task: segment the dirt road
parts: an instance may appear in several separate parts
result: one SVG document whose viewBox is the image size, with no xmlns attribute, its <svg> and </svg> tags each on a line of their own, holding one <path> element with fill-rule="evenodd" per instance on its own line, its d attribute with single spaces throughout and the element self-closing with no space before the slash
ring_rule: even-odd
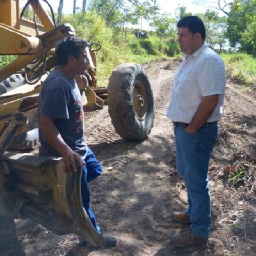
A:
<svg viewBox="0 0 256 256">
<path fill-rule="evenodd" d="M 154 126 L 148 140 L 141 142 L 127 142 L 121 139 L 115 132 L 109 117 L 107 106 L 103 110 L 86 114 L 86 121 L 85 126 L 87 142 L 103 165 L 104 174 L 91 185 L 92 195 L 92 206 L 95 211 L 103 233 L 111 234 L 119 239 L 117 247 L 105 250 L 96 250 L 92 248 L 79 246 L 77 237 L 71 235 L 59 237 L 29 220 L 16 220 L 17 235 L 22 247 L 15 255 L 22 255 L 22 249 L 26 256 L 48 256 L 52 255 L 81 256 L 85 255 L 102 256 L 133 256 L 206 255 L 237 255 L 256 255 L 256 188 L 255 184 L 256 172 L 256 130 L 255 126 L 256 114 L 256 100 L 255 93 L 246 93 L 241 90 L 241 86 L 231 83 L 227 85 L 224 116 L 220 124 L 220 134 L 218 144 L 213 153 L 210 170 L 213 220 L 211 237 L 208 246 L 194 249 L 177 249 L 170 241 L 170 236 L 175 232 L 179 232 L 182 226 L 173 222 L 170 217 L 171 210 L 186 210 L 186 193 L 184 185 L 175 169 L 175 149 L 172 125 L 165 115 L 166 108 L 169 98 L 172 83 L 179 61 L 159 61 L 145 64 L 144 68 L 149 77 L 153 88 L 156 112 Z"/>
</svg>

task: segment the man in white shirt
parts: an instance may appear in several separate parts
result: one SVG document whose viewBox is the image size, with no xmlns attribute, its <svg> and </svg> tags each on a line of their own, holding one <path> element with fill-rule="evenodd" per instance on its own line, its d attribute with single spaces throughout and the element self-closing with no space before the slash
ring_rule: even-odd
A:
<svg viewBox="0 0 256 256">
<path fill-rule="evenodd" d="M 211 219 L 210 206 L 210 194 L 208 180 L 208 173 L 210 157 L 212 151 L 216 143 L 218 131 L 218 121 L 221 116 L 226 82 L 224 65 L 222 60 L 217 53 L 207 47 L 204 41 L 206 36 L 205 27 L 201 19 L 195 16 L 188 16 L 180 20 L 177 25 L 178 29 L 178 42 L 181 50 L 184 54 L 184 59 L 176 74 L 173 87 L 173 91 L 167 111 L 167 116 L 174 124 L 174 130 L 176 145 L 176 161 L 178 172 L 183 178 L 187 189 L 188 199 L 188 208 L 185 213 L 179 212 L 173 212 L 171 216 L 174 220 L 186 224 L 191 224 L 190 228 L 172 236 L 172 240 L 175 245 L 184 247 L 189 246 L 200 246 L 207 243 L 210 231 L 210 223 Z"/>
</svg>

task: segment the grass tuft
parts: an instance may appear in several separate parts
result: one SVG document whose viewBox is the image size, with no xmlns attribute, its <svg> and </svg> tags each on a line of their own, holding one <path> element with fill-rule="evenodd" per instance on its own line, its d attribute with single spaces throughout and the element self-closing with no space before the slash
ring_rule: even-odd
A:
<svg viewBox="0 0 256 256">
<path fill-rule="evenodd" d="M 221 56 L 223 59 L 225 63 L 227 77 L 232 80 L 232 81 L 237 82 L 249 88 L 254 89 L 256 88 L 256 59 L 254 58 L 250 55 L 243 53 L 236 53 L 232 54 L 222 54 Z"/>
</svg>

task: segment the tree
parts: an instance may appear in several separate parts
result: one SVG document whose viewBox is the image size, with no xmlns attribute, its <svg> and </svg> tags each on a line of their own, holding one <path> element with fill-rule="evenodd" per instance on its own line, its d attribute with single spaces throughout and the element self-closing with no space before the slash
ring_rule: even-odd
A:
<svg viewBox="0 0 256 256">
<path fill-rule="evenodd" d="M 58 11 L 58 17 L 57 24 L 60 25 L 61 24 L 61 20 L 63 8 L 63 4 L 64 0 L 60 0 L 59 2 Z"/>
<path fill-rule="evenodd" d="M 76 0 L 73 0 L 73 14 L 77 13 L 76 12 Z"/>
<path fill-rule="evenodd" d="M 156 34 L 161 38 L 165 37 L 167 36 L 172 38 L 172 40 L 175 40 L 176 28 L 176 19 L 165 13 L 164 14 L 160 14 L 155 16 L 150 24 L 155 30 Z"/>
<path fill-rule="evenodd" d="M 218 0 L 216 4 L 217 4 L 217 6 L 219 7 L 215 8 L 221 11 L 226 15 L 228 16 L 229 15 L 229 11 L 227 9 L 233 4 L 230 2 L 225 1 L 227 0 Z"/>
<path fill-rule="evenodd" d="M 85 13 L 86 7 L 86 2 L 88 1 L 84 0 L 83 0 L 82 5 L 82 13 Z"/>
<path fill-rule="evenodd" d="M 115 25 L 118 21 L 118 17 L 120 14 L 120 9 L 122 9 L 123 3 L 125 1 L 121 0 L 93 0 L 95 1 L 90 1 L 90 5 L 89 9 L 92 11 L 96 11 L 95 12 L 103 17 L 105 21 L 106 25 Z"/>
<path fill-rule="evenodd" d="M 95 12 L 103 17 L 105 21 L 107 26 L 119 26 L 119 27 L 123 25 L 123 16 L 129 17 L 129 21 L 133 24 L 137 23 L 143 18 L 147 20 L 155 14 L 159 9 L 156 0 L 93 0 L 95 1 L 90 1 L 89 6 L 89 10 L 94 10 Z"/>
<path fill-rule="evenodd" d="M 245 53 L 256 55 L 256 50 L 255 46 L 256 42 L 256 36 L 255 32 L 256 24 L 256 0 L 237 0 L 232 4 L 231 9 L 228 16 L 227 25 L 227 36 L 229 40 L 232 47 L 236 47 L 241 50 L 247 52 Z"/>
<path fill-rule="evenodd" d="M 208 10 L 203 14 L 198 15 L 200 16 L 200 17 L 204 22 L 206 29 L 206 40 L 208 44 L 211 48 L 216 48 L 217 45 L 221 53 L 221 50 L 222 52 L 224 46 L 227 42 L 225 35 L 226 31 L 226 27 L 227 21 L 226 23 L 227 18 L 223 16 L 219 16 L 218 13 Z"/>
<path fill-rule="evenodd" d="M 159 10 L 160 9 L 155 0 L 148 0 L 140 1 L 136 0 L 134 1 L 133 12 L 135 21 L 137 21 L 137 23 L 140 19 L 141 25 L 141 30 L 142 28 L 142 19 L 149 20 L 157 14 Z"/>
<path fill-rule="evenodd" d="M 256 16 L 254 15 L 253 17 L 249 18 L 247 27 L 245 31 L 243 33 L 241 38 L 242 48 L 240 48 L 250 54 L 252 54 L 255 58 L 256 56 Z"/>
<path fill-rule="evenodd" d="M 188 13 L 185 6 L 182 6 L 178 8 L 178 12 L 177 19 L 179 20 L 185 17 L 186 16 L 190 16 L 193 14 L 189 12 Z"/>
</svg>

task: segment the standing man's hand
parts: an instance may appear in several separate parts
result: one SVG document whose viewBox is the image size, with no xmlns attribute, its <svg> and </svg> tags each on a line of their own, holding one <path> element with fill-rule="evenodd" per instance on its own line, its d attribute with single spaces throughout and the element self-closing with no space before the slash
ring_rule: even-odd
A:
<svg viewBox="0 0 256 256">
<path fill-rule="evenodd" d="M 188 127 L 185 128 L 185 131 L 188 133 L 195 133 L 198 131 L 194 129 L 188 126 Z"/>
<path fill-rule="evenodd" d="M 64 152 L 62 154 L 64 162 L 65 171 L 68 175 L 72 175 L 77 172 L 77 167 L 80 166 L 80 167 L 83 166 L 83 161 L 80 155 L 73 151 L 69 148 Z"/>
<path fill-rule="evenodd" d="M 217 94 L 215 95 L 205 96 L 203 97 L 201 102 L 197 109 L 197 110 L 194 116 L 188 126 L 188 127 L 184 128 L 187 133 L 196 133 L 198 129 L 204 125 L 210 117 L 214 111 L 214 110 L 218 103 L 219 99 L 219 95 Z"/>
</svg>

